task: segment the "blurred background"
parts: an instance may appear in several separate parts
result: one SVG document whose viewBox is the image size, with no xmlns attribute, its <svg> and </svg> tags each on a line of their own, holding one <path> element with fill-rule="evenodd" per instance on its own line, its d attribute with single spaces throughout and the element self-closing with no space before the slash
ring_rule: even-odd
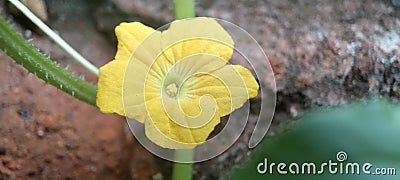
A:
<svg viewBox="0 0 400 180">
<path fill-rule="evenodd" d="M 373 96 L 384 97 L 393 101 L 400 97 L 400 4 L 400 0 L 364 1 L 284 0 L 280 1 L 268 0 L 237 0 L 227 1 L 197 0 L 196 5 L 196 15 L 224 19 L 240 26 L 249 32 L 261 45 L 268 57 L 275 73 L 278 98 L 273 124 L 266 141 L 280 133 L 310 109 L 327 108 L 361 100 Z M 144 179 L 159 178 L 170 179 L 172 164 L 152 155 L 138 143 L 127 128 L 125 118 L 120 116 L 103 114 L 96 108 L 79 101 L 49 85 L 28 72 L 0 51 L 0 179 L 16 178 L 55 179 L 101 178 L 108 179 Z M 113 59 L 116 49 L 116 39 L 113 28 L 121 22 L 138 21 L 156 28 L 173 20 L 173 1 L 149 0 L 145 1 L 133 0 L 33 0 L 25 3 L 79 52 L 98 67 Z M 0 14 L 39 49 L 66 68 L 91 82 L 96 83 L 97 78 L 75 61 L 65 52 L 34 26 L 8 3 L 3 0 L 0 3 Z M 212 179 L 224 177 L 237 169 L 254 153 L 247 148 L 247 143 L 254 126 L 260 101 L 259 97 L 251 100 L 253 109 L 249 124 L 241 138 L 225 153 L 209 161 L 194 165 L 194 179 Z M 277 149 L 272 145 L 264 151 L 278 152 L 282 149 L 292 149 L 301 147 L 283 146 Z M 400 155 L 394 153 L 387 157 L 396 163 L 400 162 Z M 392 134 L 393 140 L 376 146 L 383 147 L 396 141 L 397 134 Z M 303 157 L 330 158 L 322 155 L 317 157 L 313 151 L 310 156 L 298 154 Z M 298 138 L 297 142 L 315 142 L 307 138 Z M 311 128 L 300 132 L 310 132 L 320 127 L 310 125 Z M 327 154 L 335 157 L 337 149 L 331 149 Z M 251 174 L 257 173 L 254 167 L 246 170 Z M 341 119 L 356 119 L 361 116 L 349 116 Z M 259 77 L 258 81 L 268 81 L 268 77 Z M 375 133 L 385 132 L 387 127 L 383 127 Z M 398 143 L 390 151 L 399 150 Z M 263 153 L 255 160 L 262 161 Z M 335 148 L 342 143 L 330 144 Z M 290 138 L 279 142 L 291 142 Z M 329 122 L 320 126 L 330 126 Z M 359 158 L 371 157 L 368 154 Z M 369 138 L 361 133 L 361 137 Z"/>
</svg>

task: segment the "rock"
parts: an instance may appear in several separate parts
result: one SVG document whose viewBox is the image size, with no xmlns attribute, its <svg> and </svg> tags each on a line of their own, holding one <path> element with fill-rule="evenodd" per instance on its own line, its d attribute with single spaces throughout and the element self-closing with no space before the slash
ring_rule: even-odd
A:
<svg viewBox="0 0 400 180">
<path fill-rule="evenodd" d="M 391 0 L 391 2 L 394 6 L 399 7 L 400 7 L 400 0 Z"/>
<path fill-rule="evenodd" d="M 59 114 L 51 113 L 40 113 L 37 118 L 37 120 L 38 124 L 42 126 L 48 131 L 54 131 L 59 130 L 62 126 L 62 120 L 63 116 Z"/>
<path fill-rule="evenodd" d="M 45 22 L 48 20 L 48 17 L 46 3 L 45 4 L 44 0 L 20 0 L 21 2 L 22 3 L 29 9 L 40 19 Z"/>
</svg>

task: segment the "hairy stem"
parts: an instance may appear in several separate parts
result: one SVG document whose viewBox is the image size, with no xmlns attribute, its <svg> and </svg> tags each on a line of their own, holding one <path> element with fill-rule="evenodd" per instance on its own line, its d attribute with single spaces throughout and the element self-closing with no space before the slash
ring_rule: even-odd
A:
<svg viewBox="0 0 400 180">
<path fill-rule="evenodd" d="M 33 45 L 23 38 L 21 34 L 17 33 L 15 29 L 12 28 L 10 24 L 8 24 L 4 18 L 0 16 L 0 49 L 3 51 L 9 56 L 15 60 L 15 62 L 23 66 L 29 71 L 46 82 L 71 95 L 80 100 L 92 105 L 95 105 L 96 101 L 97 87 L 94 85 L 84 80 L 68 71 L 55 62 L 51 60 L 42 53 L 37 50 Z"/>
<path fill-rule="evenodd" d="M 63 39 L 56 33 L 37 17 L 24 5 L 18 0 L 9 0 L 9 2 L 10 2 L 24 14 L 25 14 L 28 19 L 29 19 L 39 28 L 46 34 L 55 42 L 69 54 L 78 62 L 81 64 L 91 72 L 97 75 L 98 75 L 98 68 L 96 67 L 87 60 L 82 56 L 75 50 Z"/>
</svg>

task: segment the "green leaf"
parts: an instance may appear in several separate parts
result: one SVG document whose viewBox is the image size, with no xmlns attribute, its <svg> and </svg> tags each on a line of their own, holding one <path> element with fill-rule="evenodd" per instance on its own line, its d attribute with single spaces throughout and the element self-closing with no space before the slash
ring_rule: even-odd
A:
<svg viewBox="0 0 400 180">
<path fill-rule="evenodd" d="M 400 180 L 400 107 L 380 100 L 371 100 L 364 103 L 360 103 L 337 108 L 312 112 L 300 118 L 290 125 L 286 131 L 266 139 L 255 149 L 251 159 L 240 168 L 234 170 L 229 179 L 308 179 L 349 179 L 353 180 L 386 179 Z M 330 160 L 334 163 L 339 163 L 336 167 L 338 168 L 338 172 L 334 175 L 330 173 L 328 167 L 324 168 L 323 174 L 307 175 L 307 168 L 304 167 L 306 174 L 301 175 L 295 175 L 291 174 L 289 170 L 289 166 L 292 162 L 296 162 L 299 166 L 299 170 L 301 174 L 301 167 L 302 163 L 315 163 L 317 173 L 321 168 L 321 164 Z M 373 174 L 376 168 L 396 168 L 396 175 L 371 175 L 365 174 L 362 170 L 363 163 L 371 163 L 373 166 L 369 169 Z M 279 164 L 281 162 L 286 163 L 286 169 L 289 174 L 283 175 L 279 174 L 275 165 L 271 175 L 269 166 L 273 163 Z M 346 174 L 346 165 L 349 163 L 358 163 L 360 168 L 360 174 L 356 175 L 352 174 Z M 260 174 L 257 170 L 257 166 L 267 158 L 268 168 L 266 174 Z M 347 154 L 347 159 L 342 162 L 344 168 L 340 174 L 340 162 L 336 157 L 337 153 L 342 151 Z M 262 165 L 259 170 L 264 170 Z M 291 168 L 295 171 L 295 165 Z M 349 165 L 347 169 L 352 170 Z"/>
</svg>

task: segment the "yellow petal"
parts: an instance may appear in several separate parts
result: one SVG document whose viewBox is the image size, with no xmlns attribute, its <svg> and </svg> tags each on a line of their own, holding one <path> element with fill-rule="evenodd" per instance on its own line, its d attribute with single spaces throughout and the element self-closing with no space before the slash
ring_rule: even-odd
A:
<svg viewBox="0 0 400 180">
<path fill-rule="evenodd" d="M 147 111 L 145 107 L 145 89 L 148 95 L 149 94 L 159 98 L 161 96 L 162 78 L 164 73 L 171 66 L 164 56 L 159 56 L 161 51 L 160 44 L 160 40 L 161 32 L 156 31 L 149 35 L 136 49 L 132 55 L 123 78 L 123 90 L 122 95 L 123 103 L 126 114 L 127 117 L 135 119 L 140 122 L 144 122 L 147 115 Z"/>
<path fill-rule="evenodd" d="M 210 18 L 201 18 L 196 18 L 176 21 L 172 22 L 168 30 L 162 31 L 162 38 L 161 43 L 164 50 L 164 53 L 167 57 L 173 64 L 178 61 L 188 56 L 196 54 L 208 54 L 212 55 L 217 56 L 227 61 L 231 58 L 233 51 L 233 46 L 234 42 L 230 36 L 214 19 Z"/>
<path fill-rule="evenodd" d="M 239 65 L 227 65 L 222 68 L 207 74 L 201 74 L 194 76 L 190 78 L 182 85 L 181 89 L 182 109 L 185 111 L 193 111 L 193 106 L 186 102 L 197 101 L 201 97 L 205 95 L 210 95 L 214 97 L 217 103 L 219 113 L 222 116 L 229 114 L 236 109 L 241 107 L 248 99 L 257 96 L 259 86 L 249 70 Z M 186 100 L 182 99 L 186 98 Z"/>
<path fill-rule="evenodd" d="M 166 73 L 163 73 L 165 79 L 164 81 L 164 85 L 167 85 L 171 83 L 175 83 L 179 86 L 188 78 L 196 74 L 201 73 L 206 73 L 214 71 L 226 65 L 226 61 L 217 56 L 206 54 L 198 54 L 189 56 L 175 63 L 170 65 Z"/>
<path fill-rule="evenodd" d="M 151 65 L 151 60 L 145 58 L 149 58 L 148 54 L 153 54 L 147 50 L 142 50 L 147 47 L 142 46 L 138 46 L 144 38 L 150 39 L 150 41 L 156 41 L 158 45 L 160 41 L 160 32 L 157 32 L 151 28 L 137 22 L 131 23 L 122 23 L 116 27 L 116 33 L 118 40 L 118 48 L 116 56 L 116 60 L 112 61 L 100 68 L 99 75 L 98 90 L 96 103 L 102 112 L 107 113 L 116 113 L 123 116 L 126 116 L 137 119 L 139 121 L 143 122 L 147 114 L 144 114 L 145 108 L 143 108 L 144 102 L 144 96 L 143 92 L 144 84 L 144 80 L 146 75 L 149 61 Z M 126 76 L 135 78 L 126 78 L 129 92 L 133 92 L 127 96 L 128 107 L 125 109 L 128 114 L 125 114 L 123 102 L 123 89 L 127 89 L 123 83 Z M 129 61 L 134 51 L 136 56 L 143 59 L 132 58 L 135 60 Z M 161 48 L 158 46 L 156 51 L 159 52 Z M 127 67 L 130 73 L 125 74 Z M 142 51 L 135 51 L 138 47 Z M 149 50 L 153 50 L 150 47 Z M 131 73 L 137 73 L 134 75 Z"/>
<path fill-rule="evenodd" d="M 116 113 L 123 116 L 125 115 L 124 110 L 122 104 L 122 81 L 127 62 L 125 61 L 119 61 L 113 60 L 100 68 L 99 74 L 98 85 L 98 89 L 96 101 L 97 105 L 103 113 Z"/>
<path fill-rule="evenodd" d="M 197 145 L 204 142 L 217 124 L 219 124 L 220 120 L 218 112 L 216 112 L 212 118 L 204 126 L 197 128 L 189 128 L 181 126 L 176 123 L 167 115 L 163 106 L 161 99 L 152 99 L 154 100 L 147 101 L 146 105 L 148 109 L 149 115 L 145 122 L 145 128 L 146 136 L 153 142 L 160 146 L 165 148 L 176 149 L 192 149 Z M 188 123 L 185 125 L 190 125 L 190 119 L 185 119 L 182 121 Z"/>
<path fill-rule="evenodd" d="M 122 23 L 114 29 L 117 37 L 118 43 L 118 49 L 116 54 L 115 59 L 118 60 L 128 61 L 134 51 L 138 46 L 142 40 L 152 33 L 156 31 L 150 27 L 146 26 L 139 22 L 133 22 L 129 23 Z"/>
<path fill-rule="evenodd" d="M 99 74 L 98 87 L 96 102 L 97 105 L 103 113 L 116 113 L 122 116 L 126 116 L 130 118 L 133 118 L 143 123 L 147 115 L 146 110 L 144 106 L 144 92 L 143 94 L 144 82 L 140 79 L 144 79 L 146 75 L 146 67 L 141 63 L 136 62 L 136 67 L 134 73 L 127 73 L 126 76 L 134 76 L 131 78 L 124 78 L 125 70 L 127 66 L 128 62 L 124 61 L 113 60 L 100 68 Z"/>
</svg>

